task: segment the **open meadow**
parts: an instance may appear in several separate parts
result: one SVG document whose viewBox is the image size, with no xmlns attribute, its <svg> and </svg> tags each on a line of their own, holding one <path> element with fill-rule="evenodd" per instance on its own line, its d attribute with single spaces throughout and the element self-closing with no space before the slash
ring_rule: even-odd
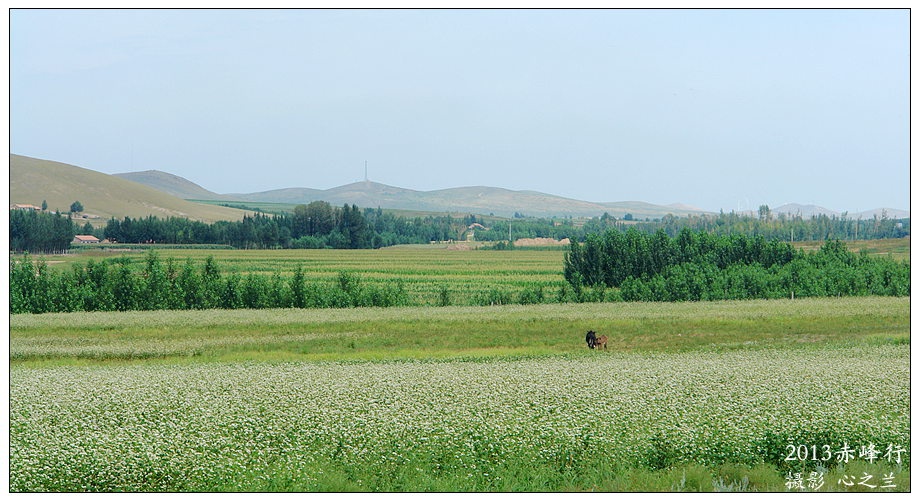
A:
<svg viewBox="0 0 920 501">
<path fill-rule="evenodd" d="M 909 298 L 859 298 L 681 303 L 610 303 L 321 310 L 232 310 L 70 313 L 11 316 L 10 491 L 784 491 L 910 491 Z M 588 328 L 609 336 L 608 351 L 587 351 L 583 335 Z"/>
</svg>

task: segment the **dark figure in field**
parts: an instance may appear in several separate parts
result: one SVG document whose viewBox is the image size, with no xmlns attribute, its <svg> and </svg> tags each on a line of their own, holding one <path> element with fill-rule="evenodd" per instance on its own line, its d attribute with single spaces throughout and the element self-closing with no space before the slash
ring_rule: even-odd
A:
<svg viewBox="0 0 920 501">
<path fill-rule="evenodd" d="M 607 344 L 608 338 L 606 335 L 602 335 L 596 339 L 595 343 L 596 349 L 600 349 L 602 346 L 605 351 L 607 348 Z"/>
<path fill-rule="evenodd" d="M 597 343 L 596 332 L 592 331 L 589 330 L 586 335 L 586 342 L 587 344 L 589 349 L 594 349 Z"/>
</svg>

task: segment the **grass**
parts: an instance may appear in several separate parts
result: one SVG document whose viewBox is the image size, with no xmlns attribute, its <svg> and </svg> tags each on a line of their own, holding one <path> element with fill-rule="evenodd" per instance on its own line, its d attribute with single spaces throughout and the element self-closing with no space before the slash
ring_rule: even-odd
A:
<svg viewBox="0 0 920 501">
<path fill-rule="evenodd" d="M 385 360 L 389 359 L 524 356 L 584 352 L 584 333 L 590 329 L 609 336 L 608 349 L 615 352 L 675 352 L 695 350 L 726 350 L 804 346 L 817 343 L 854 344 L 909 344 L 909 298 L 799 299 L 795 300 L 686 303 L 617 303 L 487 307 L 403 308 L 327 310 L 234 310 L 150 312 L 105 312 L 11 316 L 10 358 L 12 363 L 55 364 L 82 359 L 99 360 L 192 359 L 197 361 L 284 360 Z"/>
</svg>

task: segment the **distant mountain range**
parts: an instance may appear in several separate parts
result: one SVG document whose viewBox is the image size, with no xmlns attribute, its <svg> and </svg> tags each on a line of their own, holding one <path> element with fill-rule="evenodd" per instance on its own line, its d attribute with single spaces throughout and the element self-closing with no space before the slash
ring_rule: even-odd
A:
<svg viewBox="0 0 920 501">
<path fill-rule="evenodd" d="M 306 188 L 293 188 L 248 194 L 232 194 L 234 198 L 249 201 L 300 203 L 316 200 L 323 200 L 335 205 L 347 203 L 360 206 L 433 212 L 459 212 L 509 217 L 515 214 L 542 217 L 580 216 L 584 217 L 599 216 L 606 212 L 621 218 L 628 212 L 637 218 L 656 218 L 670 213 L 679 215 L 707 213 L 702 210 L 688 207 L 678 208 L 638 202 L 598 203 L 572 199 L 533 191 L 515 191 L 497 187 L 476 186 L 427 191 L 417 191 L 366 181 L 350 184 L 326 190 L 317 190 Z"/>
<path fill-rule="evenodd" d="M 353 183 L 326 190 L 306 188 L 287 188 L 247 194 L 216 194 L 178 176 L 160 171 L 146 171 L 116 175 L 148 185 L 182 198 L 202 200 L 220 200 L 298 204 L 321 200 L 337 205 L 348 203 L 364 207 L 439 212 L 467 212 L 481 214 L 492 214 L 508 217 L 517 213 L 529 216 L 577 216 L 590 217 L 599 216 L 606 212 L 619 218 L 628 213 L 638 219 L 657 218 L 670 214 L 679 216 L 705 214 L 713 212 L 678 203 L 663 206 L 637 201 L 598 203 L 566 198 L 533 191 L 514 191 L 501 188 L 478 186 L 429 191 L 418 191 L 367 181 Z M 789 203 L 770 210 L 775 215 L 784 214 L 809 218 L 814 215 L 843 216 L 840 212 L 813 205 Z M 858 213 L 848 213 L 846 217 L 869 219 L 884 212 L 890 218 L 910 218 L 909 211 L 889 208 L 879 208 Z M 756 211 L 745 212 L 756 215 Z"/>
<path fill-rule="evenodd" d="M 599 216 L 606 212 L 619 218 L 628 213 L 637 218 L 657 218 L 668 214 L 683 215 L 708 213 L 704 210 L 684 205 L 663 206 L 640 202 L 593 203 L 532 191 L 516 191 L 493 187 L 479 186 L 427 191 L 417 191 L 369 181 L 353 183 L 326 190 L 306 188 L 288 188 L 248 194 L 219 194 L 211 192 L 196 184 L 175 175 L 159 171 L 132 172 L 114 175 L 147 185 L 181 198 L 200 200 L 221 200 L 245 202 L 262 202 L 296 204 L 322 200 L 334 205 L 351 204 L 363 207 L 435 212 L 487 214 L 508 217 L 518 214 L 541 217 L 563 216 L 588 217 Z"/>
<path fill-rule="evenodd" d="M 323 200 L 334 205 L 353 204 L 360 207 L 433 212 L 488 214 L 507 217 L 517 214 L 540 217 L 594 217 L 606 213 L 621 218 L 628 214 L 637 219 L 658 218 L 668 214 L 679 216 L 706 214 L 711 212 L 681 204 L 664 206 L 635 201 L 602 203 L 583 201 L 532 191 L 516 191 L 500 188 L 479 186 L 427 191 L 417 191 L 368 181 L 353 183 L 326 190 L 303 188 L 288 188 L 248 194 L 218 194 L 177 175 L 155 170 L 109 175 L 66 164 L 10 154 L 11 203 L 40 204 L 42 200 L 48 200 L 49 208 L 66 210 L 77 199 L 86 207 L 86 211 L 104 218 L 129 216 L 136 217 L 150 214 L 162 216 L 174 215 L 207 221 L 241 219 L 243 211 L 193 201 L 222 201 L 254 204 L 258 202 L 292 204 Z M 842 215 L 835 211 L 811 205 L 789 204 L 770 209 L 775 216 L 781 213 L 810 217 L 815 214 Z M 851 218 L 870 219 L 884 210 L 889 218 L 909 217 L 909 212 L 890 208 L 847 214 Z"/>
</svg>

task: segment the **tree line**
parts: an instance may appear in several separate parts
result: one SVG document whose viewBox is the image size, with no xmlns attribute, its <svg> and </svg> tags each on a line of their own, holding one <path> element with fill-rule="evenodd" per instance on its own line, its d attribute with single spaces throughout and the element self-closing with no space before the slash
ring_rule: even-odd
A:
<svg viewBox="0 0 920 501">
<path fill-rule="evenodd" d="M 357 274 L 341 272 L 333 282 L 308 281 L 300 267 L 288 278 L 276 273 L 270 276 L 259 274 L 222 273 L 214 259 L 209 257 L 198 267 L 190 259 L 181 264 L 170 257 L 164 262 L 151 250 L 140 269 L 127 258 L 115 258 L 73 266 L 69 271 L 53 272 L 43 260 L 34 261 L 28 254 L 10 262 L 10 312 L 14 314 L 83 311 L 117 311 L 179 309 L 298 308 L 340 308 L 366 306 L 386 307 L 409 304 L 409 297 L 401 282 L 379 286 L 363 284 Z"/>
<path fill-rule="evenodd" d="M 294 248 L 377 248 L 400 244 L 413 244 L 462 239 L 470 224 L 479 223 L 486 227 L 474 229 L 477 241 L 498 242 L 523 238 L 550 238 L 585 242 L 589 235 L 603 233 L 611 229 L 631 229 L 648 234 L 664 231 L 669 237 L 677 237 L 684 228 L 724 236 L 739 234 L 764 237 L 768 240 L 809 241 L 897 238 L 909 235 L 910 219 L 891 219 L 884 215 L 866 220 L 823 215 L 807 218 L 772 215 L 767 207 L 763 206 L 758 217 L 734 213 L 680 217 L 669 215 L 653 220 L 640 221 L 615 218 L 607 214 L 584 221 L 570 218 L 518 218 L 507 220 L 470 215 L 463 217 L 444 216 L 404 217 L 379 209 L 361 209 L 354 205 L 332 206 L 328 202 L 317 201 L 296 206 L 290 213 L 268 214 L 258 213 L 238 221 L 219 221 L 211 224 L 177 217 L 160 218 L 156 217 L 111 219 L 104 228 L 94 229 L 88 222 L 82 227 L 60 214 L 10 210 L 10 250 L 16 252 L 65 252 L 77 231 L 121 243 L 154 243 L 192 245 L 225 245 L 249 249 Z"/>
<path fill-rule="evenodd" d="M 354 205 L 332 206 L 328 202 L 317 201 L 296 206 L 291 213 L 246 216 L 240 221 L 219 221 L 211 224 L 174 217 L 163 219 L 152 216 L 135 219 L 128 217 L 110 220 L 103 231 L 103 237 L 113 242 L 130 243 L 202 244 L 225 245 L 247 249 L 304 248 L 366 249 L 401 244 L 424 243 L 458 238 L 470 223 L 477 221 L 474 215 L 464 219 L 448 216 L 433 216 L 405 218 L 377 209 L 361 209 Z"/>
<path fill-rule="evenodd" d="M 75 237 L 76 226 L 69 217 L 56 213 L 34 211 L 10 210 L 10 250 L 15 252 L 52 253 L 58 253 L 66 251 Z"/>
<path fill-rule="evenodd" d="M 585 288 L 612 289 L 613 298 L 628 301 L 685 301 L 824 296 L 849 296 L 870 295 L 907 296 L 910 292 L 910 264 L 892 259 L 851 253 L 840 240 L 828 240 L 816 253 L 797 250 L 788 243 L 767 239 L 760 235 L 721 235 L 684 229 L 675 237 L 670 237 L 663 228 L 651 235 L 630 227 L 625 233 L 613 228 L 602 234 L 590 234 L 583 245 L 574 241 L 564 258 L 563 274 L 577 296 L 583 296 Z"/>
<path fill-rule="evenodd" d="M 910 218 L 899 219 L 889 218 L 884 211 L 881 215 L 866 219 L 849 217 L 846 213 L 840 216 L 823 214 L 806 217 L 784 214 L 774 215 L 767 205 L 763 205 L 756 216 L 732 212 L 715 214 L 691 215 L 679 217 L 670 214 L 663 217 L 645 221 L 618 219 L 607 214 L 590 220 L 582 227 L 583 236 L 594 233 L 602 233 L 611 228 L 623 229 L 632 228 L 642 232 L 653 234 L 662 229 L 668 236 L 675 237 L 684 229 L 703 231 L 717 235 L 741 234 L 764 237 L 769 240 L 797 241 L 860 240 L 900 238 L 910 235 Z"/>
<path fill-rule="evenodd" d="M 81 226 L 65 215 L 40 211 L 10 210 L 10 250 L 14 252 L 51 253 L 67 251 L 78 231 L 117 243 L 135 244 L 224 245 L 245 249 L 302 248 L 367 249 L 402 244 L 416 244 L 461 239 L 470 224 L 483 221 L 473 215 L 459 218 L 449 215 L 406 218 L 378 209 L 361 209 L 354 205 L 332 206 L 328 202 L 317 201 L 296 206 L 291 213 L 246 215 L 241 221 L 220 221 L 209 223 L 178 217 L 111 218 L 103 228 L 94 229 L 89 223 Z"/>
<path fill-rule="evenodd" d="M 810 217 L 780 215 L 774 216 L 765 205 L 760 214 L 756 216 L 732 212 L 726 213 L 682 216 L 666 215 L 660 218 L 639 220 L 628 214 L 622 218 L 613 217 L 608 213 L 585 220 L 569 218 L 516 218 L 508 220 L 494 220 L 487 224 L 488 230 L 475 230 L 475 237 L 477 241 L 499 242 L 524 238 L 553 238 L 559 240 L 566 238 L 583 243 L 591 234 L 603 233 L 611 229 L 625 230 L 630 229 L 649 234 L 662 230 L 670 237 L 676 237 L 684 228 L 724 236 L 740 234 L 764 237 L 768 240 L 779 240 L 786 241 L 865 240 L 907 237 L 910 233 L 910 218 L 893 219 L 884 214 L 868 219 L 852 219 L 845 214 L 841 216 L 815 215 Z"/>
</svg>

